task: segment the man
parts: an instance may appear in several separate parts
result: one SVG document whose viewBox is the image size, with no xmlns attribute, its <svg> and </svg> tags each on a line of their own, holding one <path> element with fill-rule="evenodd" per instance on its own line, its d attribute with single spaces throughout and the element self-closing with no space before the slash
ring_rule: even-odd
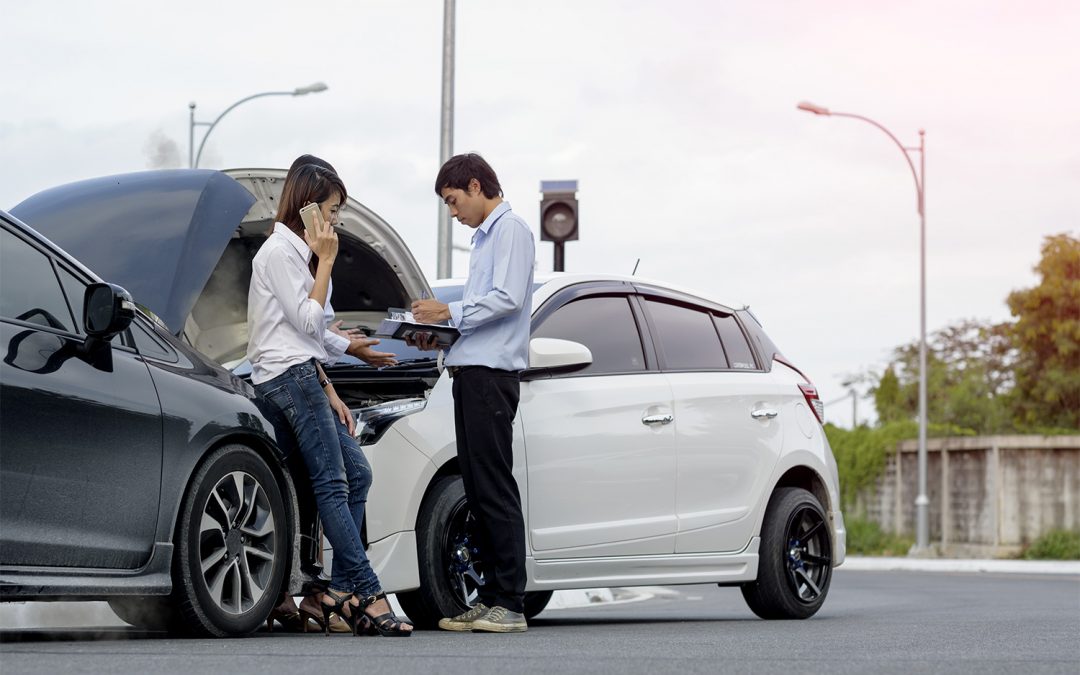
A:
<svg viewBox="0 0 1080 675">
<path fill-rule="evenodd" d="M 477 523 L 478 535 L 486 564 L 484 583 L 476 607 L 460 615 L 439 621 L 440 628 L 453 631 L 522 632 L 527 629 L 523 605 L 525 582 L 525 535 L 519 490 L 513 476 L 512 426 L 519 401 L 519 373 L 527 367 L 535 245 L 532 231 L 502 198 L 502 190 L 494 171 L 480 155 L 468 154 L 453 157 L 439 170 L 434 189 L 460 223 L 475 229 L 468 276 L 461 301 L 447 305 L 431 299 L 413 302 L 412 313 L 419 322 L 434 323 L 449 320 L 462 334 L 444 359 L 453 381 L 457 451 L 467 499 Z M 426 349 L 434 348 L 430 338 L 419 345 Z"/>
</svg>

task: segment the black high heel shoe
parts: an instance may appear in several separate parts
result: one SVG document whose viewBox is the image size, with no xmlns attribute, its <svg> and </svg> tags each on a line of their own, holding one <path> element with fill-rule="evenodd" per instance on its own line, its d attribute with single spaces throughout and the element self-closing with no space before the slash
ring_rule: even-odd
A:
<svg viewBox="0 0 1080 675">
<path fill-rule="evenodd" d="M 354 595 L 350 593 L 341 595 L 328 588 L 324 592 L 323 600 L 320 602 L 323 615 L 323 620 L 322 625 L 324 629 L 324 634 L 329 636 L 331 631 L 331 617 L 335 614 L 345 620 L 349 625 L 352 633 L 356 636 L 357 628 L 356 617 L 358 614 L 357 607 L 348 602 Z M 332 604 L 327 604 L 325 600 L 327 596 L 331 597 L 335 602 Z M 351 611 L 350 615 L 345 615 L 344 608 L 347 604 Z"/>
<path fill-rule="evenodd" d="M 380 600 L 386 600 L 385 592 L 363 598 L 360 602 L 359 608 L 353 607 L 354 614 L 361 614 L 367 618 L 374 629 L 380 636 L 395 637 L 408 637 L 412 635 L 413 630 L 404 630 L 405 625 L 412 628 L 411 624 L 405 623 L 398 619 L 392 610 L 377 616 L 367 614 L 366 609 Z"/>
</svg>

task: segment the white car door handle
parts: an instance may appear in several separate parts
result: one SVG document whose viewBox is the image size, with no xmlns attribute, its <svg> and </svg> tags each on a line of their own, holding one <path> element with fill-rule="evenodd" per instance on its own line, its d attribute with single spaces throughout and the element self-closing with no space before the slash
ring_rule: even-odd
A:
<svg viewBox="0 0 1080 675">
<path fill-rule="evenodd" d="M 770 419 L 774 418 L 778 415 L 778 411 L 774 409 L 759 409 L 751 411 L 751 416 L 755 419 Z"/>
<path fill-rule="evenodd" d="M 642 423 L 646 425 L 665 425 L 673 422 L 674 418 L 672 414 L 664 414 L 658 415 L 647 416 L 642 418 Z"/>
</svg>

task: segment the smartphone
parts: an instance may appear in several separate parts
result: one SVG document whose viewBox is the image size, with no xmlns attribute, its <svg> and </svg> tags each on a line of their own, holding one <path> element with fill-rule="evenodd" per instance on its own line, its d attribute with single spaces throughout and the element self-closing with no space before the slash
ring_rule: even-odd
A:
<svg viewBox="0 0 1080 675">
<path fill-rule="evenodd" d="M 315 203 L 309 203 L 300 209 L 299 212 L 305 228 L 309 242 L 314 242 L 317 234 L 317 223 L 321 221 L 321 214 L 319 204 Z"/>
</svg>

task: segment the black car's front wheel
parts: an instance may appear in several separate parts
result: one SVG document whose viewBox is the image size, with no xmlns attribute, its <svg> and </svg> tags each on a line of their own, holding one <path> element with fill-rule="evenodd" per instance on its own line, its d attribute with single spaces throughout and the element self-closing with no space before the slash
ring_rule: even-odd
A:
<svg viewBox="0 0 1080 675">
<path fill-rule="evenodd" d="M 771 496 L 762 526 L 757 580 L 741 587 L 744 598 L 751 610 L 763 619 L 802 619 L 810 617 L 820 609 L 826 597 L 831 579 L 832 559 L 831 528 L 820 503 L 814 495 L 800 488 L 779 488 Z"/>
<path fill-rule="evenodd" d="M 196 471 L 184 500 L 178 525 L 174 571 L 174 596 L 186 628 L 194 632 L 219 636 L 242 635 L 252 632 L 264 621 L 281 590 L 287 556 L 288 526 L 282 495 L 274 474 L 259 455 L 246 446 L 228 445 L 214 450 Z"/>
</svg>

